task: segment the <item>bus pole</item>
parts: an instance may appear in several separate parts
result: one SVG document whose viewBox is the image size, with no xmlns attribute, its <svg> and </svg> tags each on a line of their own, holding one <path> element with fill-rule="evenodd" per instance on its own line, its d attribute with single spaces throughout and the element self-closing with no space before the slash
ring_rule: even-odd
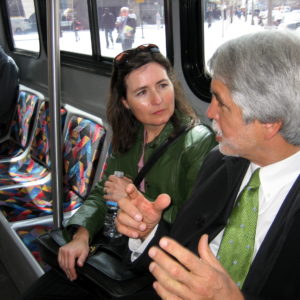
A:
<svg viewBox="0 0 300 300">
<path fill-rule="evenodd" d="M 50 118 L 50 143 L 51 175 L 52 194 L 53 216 L 54 228 L 58 228 L 62 226 L 63 215 L 62 202 L 63 204 L 62 169 L 62 157 L 61 134 L 60 103 L 60 96 L 61 88 L 60 84 L 61 80 L 60 59 L 59 36 L 60 36 L 59 23 L 60 18 L 59 5 L 60 0 L 47 0 L 47 29 L 48 51 L 48 90 L 49 96 Z"/>
</svg>

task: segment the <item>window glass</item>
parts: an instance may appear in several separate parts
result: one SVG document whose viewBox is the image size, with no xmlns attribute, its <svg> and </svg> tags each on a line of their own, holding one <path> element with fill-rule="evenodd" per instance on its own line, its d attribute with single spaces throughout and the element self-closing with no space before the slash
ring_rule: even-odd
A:
<svg viewBox="0 0 300 300">
<path fill-rule="evenodd" d="M 205 61 L 207 62 L 218 46 L 226 41 L 242 35 L 253 32 L 265 30 L 271 28 L 278 30 L 291 30 L 300 35 L 300 0 L 253 0 L 249 1 L 239 0 L 205 0 L 205 22 L 204 26 L 205 40 Z"/>
<path fill-rule="evenodd" d="M 87 0 L 60 0 L 60 49 L 66 51 L 78 53 L 91 55 L 92 53 L 91 40 L 89 20 L 88 15 L 88 11 Z"/>
<path fill-rule="evenodd" d="M 166 56 L 166 37 L 164 17 L 164 0 L 130 0 L 126 1 L 122 0 L 97 0 L 98 19 L 99 27 L 101 55 L 107 57 L 115 57 L 116 55 L 124 50 L 144 44 L 152 43 L 157 45 L 162 53 Z"/>
<path fill-rule="evenodd" d="M 34 4 L 34 0 L 7 0 L 8 13 L 10 21 L 12 35 L 15 48 L 18 48 L 35 52 L 39 52 L 40 50 L 39 38 L 37 30 L 36 17 Z"/>
</svg>

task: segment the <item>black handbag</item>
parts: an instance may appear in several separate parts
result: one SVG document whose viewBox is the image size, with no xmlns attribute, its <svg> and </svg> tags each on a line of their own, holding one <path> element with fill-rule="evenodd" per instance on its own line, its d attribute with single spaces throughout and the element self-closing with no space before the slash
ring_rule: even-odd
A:
<svg viewBox="0 0 300 300">
<path fill-rule="evenodd" d="M 152 280 L 150 273 L 138 274 L 130 270 L 123 264 L 122 260 L 127 249 L 128 238 L 122 236 L 121 238 L 109 240 L 101 234 L 100 234 L 95 237 L 91 247 L 92 250 L 83 267 L 76 269 L 81 284 L 86 287 L 93 290 L 95 294 L 103 295 L 103 292 L 113 297 L 127 296 L 133 294 L 148 285 L 151 284 Z M 38 239 L 42 259 L 48 264 L 60 272 L 63 272 L 59 266 L 57 261 L 57 257 L 59 248 L 68 242 L 63 238 L 63 233 L 61 229 L 55 229 L 50 232 L 40 236 Z"/>
<path fill-rule="evenodd" d="M 93 239 L 91 246 L 91 252 L 83 267 L 77 269 L 79 277 L 85 282 L 89 282 L 89 289 L 91 287 L 97 295 L 97 290 L 101 296 L 104 292 L 113 297 L 119 297 L 131 295 L 151 284 L 153 279 L 152 275 L 148 272 L 141 274 L 130 270 L 123 262 L 124 257 L 128 250 L 128 238 L 124 236 L 116 239 L 105 238 L 101 232 Z M 62 272 L 57 262 L 57 258 L 59 247 L 67 243 L 63 235 L 62 229 L 55 229 L 50 232 L 40 236 L 38 239 L 42 259 L 52 267 Z M 190 126 L 183 128 L 175 135 L 168 138 L 152 155 L 148 160 L 135 179 L 134 184 L 138 187 L 146 174 L 162 154 L 166 151 L 168 146 L 172 143 L 185 132 L 194 126 Z M 90 283 L 93 283 L 92 288 Z"/>
</svg>

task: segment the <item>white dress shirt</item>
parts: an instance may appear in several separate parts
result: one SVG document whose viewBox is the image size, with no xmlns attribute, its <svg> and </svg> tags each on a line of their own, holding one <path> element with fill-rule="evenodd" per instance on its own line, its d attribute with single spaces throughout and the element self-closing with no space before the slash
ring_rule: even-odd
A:
<svg viewBox="0 0 300 300">
<path fill-rule="evenodd" d="M 295 154 L 283 160 L 261 168 L 259 174 L 260 178 L 259 201 L 259 208 L 254 249 L 254 258 L 278 212 L 284 200 L 300 172 L 300 151 Z M 223 229 L 210 244 L 211 249 L 215 255 L 217 254 L 222 238 L 224 231 Z M 258 166 L 252 163 L 251 163 L 246 173 L 240 188 L 240 192 L 248 182 L 252 174 Z"/>
<path fill-rule="evenodd" d="M 284 200 L 295 181 L 299 175 L 300 171 L 300 150 L 297 153 L 285 159 L 270 165 L 261 168 L 259 175 L 260 177 L 259 202 L 259 210 L 256 230 L 256 234 L 254 250 L 254 256 L 255 256 L 277 214 Z M 140 239 L 129 239 L 129 248 L 132 252 L 131 258 L 133 262 L 145 249 L 153 237 L 158 227 L 156 227 L 143 243 Z M 224 231 L 223 229 L 210 243 L 210 247 L 213 253 L 216 255 L 220 245 Z M 251 162 L 241 185 L 240 192 L 248 182 L 252 174 L 258 166 Z"/>
</svg>

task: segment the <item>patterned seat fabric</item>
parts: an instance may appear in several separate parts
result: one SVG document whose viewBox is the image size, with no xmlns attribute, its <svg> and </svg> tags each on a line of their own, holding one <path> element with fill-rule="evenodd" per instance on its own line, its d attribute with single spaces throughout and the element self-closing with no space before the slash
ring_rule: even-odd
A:
<svg viewBox="0 0 300 300">
<path fill-rule="evenodd" d="M 50 134 L 49 129 L 50 120 L 49 103 L 44 101 L 44 105 L 41 109 L 41 113 L 39 117 L 34 139 L 33 140 L 31 150 L 31 157 L 33 157 L 35 161 L 37 161 L 46 167 L 50 167 Z M 60 109 L 62 132 L 63 130 L 67 112 L 64 108 Z"/>
<path fill-rule="evenodd" d="M 14 157 L 22 153 L 28 145 L 30 141 L 30 134 L 32 127 L 35 113 L 39 98 L 39 97 L 26 91 L 20 91 L 17 104 L 17 108 L 11 129 L 10 138 L 0 143 L 0 159 Z"/>
<path fill-rule="evenodd" d="M 104 140 L 105 132 L 104 127 L 91 120 L 75 116 L 72 116 L 68 124 L 68 128 L 64 143 L 64 172 L 65 170 L 64 179 L 64 185 L 84 199 L 90 191 L 95 174 L 96 168 Z"/>
<path fill-rule="evenodd" d="M 16 232 L 35 258 L 43 269 L 47 272 L 50 268 L 50 266 L 45 263 L 41 258 L 38 244 L 37 239 L 40 235 L 45 234 L 45 233 L 50 231 L 53 227 L 50 223 L 46 225 L 40 225 L 30 226 L 18 229 Z"/>
<path fill-rule="evenodd" d="M 41 104 L 39 116 L 29 154 L 24 158 L 16 162 L 8 163 L 10 162 L 0 163 L 0 187 L 12 185 L 22 183 L 30 182 L 38 180 L 46 177 L 50 172 L 50 143 L 49 120 L 49 102 L 44 102 Z M 62 108 L 61 110 L 62 122 L 64 119 L 66 114 L 66 110 Z"/>
<path fill-rule="evenodd" d="M 95 173 L 106 132 L 103 126 L 91 120 L 75 116 L 72 116 L 67 125 L 67 129 L 64 141 L 63 162 L 64 160 L 64 176 L 63 181 L 64 201 L 63 205 L 64 211 L 70 211 L 80 206 L 88 194 L 94 181 Z M 0 190 L 0 208 L 9 221 L 14 221 L 52 214 L 51 181 L 41 185 L 26 187 L 16 189 Z"/>
<path fill-rule="evenodd" d="M 30 154 L 35 160 L 39 162 L 43 165 L 47 167 L 51 166 L 50 165 L 50 143 L 49 145 L 50 139 L 50 134 L 49 129 L 50 119 L 49 104 L 48 102 L 44 102 L 41 107 L 39 118 L 38 120 L 34 138 L 32 144 Z"/>
<path fill-rule="evenodd" d="M 0 187 L 18 184 L 30 182 L 46 177 L 50 173 L 49 166 L 50 162 L 49 153 L 49 106 L 48 102 L 42 102 L 40 109 L 38 121 L 36 127 L 34 134 L 34 138 L 32 142 L 30 151 L 27 156 L 20 160 L 15 162 L 11 162 L 0 163 Z"/>
</svg>

